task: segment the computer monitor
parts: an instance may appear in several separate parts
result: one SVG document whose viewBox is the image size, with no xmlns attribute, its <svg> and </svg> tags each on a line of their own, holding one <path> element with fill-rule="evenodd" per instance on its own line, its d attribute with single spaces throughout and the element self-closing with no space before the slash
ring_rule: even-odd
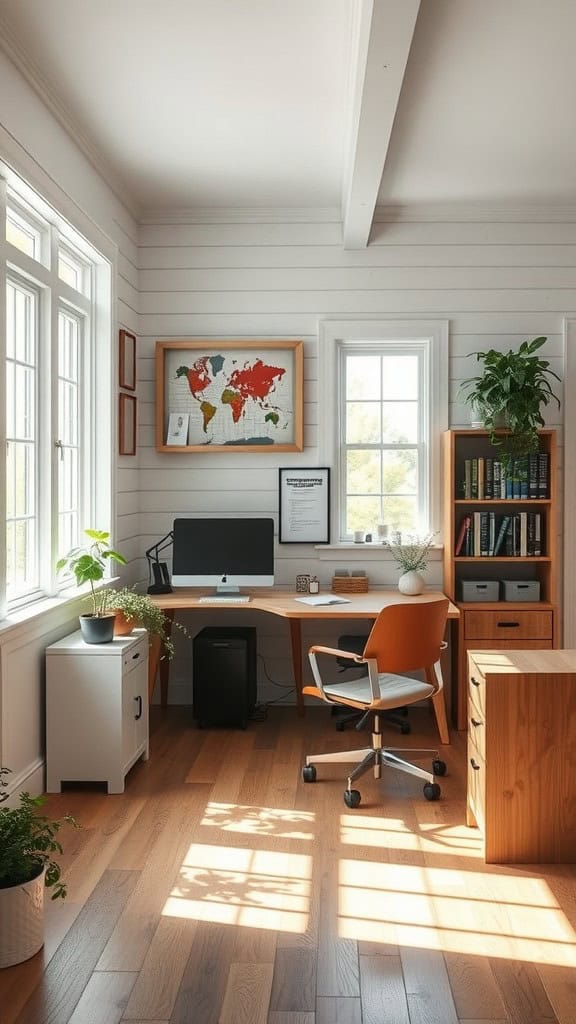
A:
<svg viewBox="0 0 576 1024">
<path fill-rule="evenodd" d="M 240 587 L 265 587 L 274 585 L 274 521 L 270 518 L 214 518 L 180 518 L 174 520 L 173 533 L 172 582 L 174 587 L 191 586 L 201 587 L 214 586 L 217 594 L 237 593 Z"/>
</svg>

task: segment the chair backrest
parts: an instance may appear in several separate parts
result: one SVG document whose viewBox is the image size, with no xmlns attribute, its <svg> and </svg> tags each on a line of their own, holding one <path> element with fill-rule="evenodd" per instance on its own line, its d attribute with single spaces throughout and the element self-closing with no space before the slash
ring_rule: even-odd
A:
<svg viewBox="0 0 576 1024">
<path fill-rule="evenodd" d="M 439 660 L 441 645 L 445 632 L 449 603 L 448 598 L 434 601 L 418 603 L 398 603 L 385 607 L 376 619 L 363 652 L 364 658 L 377 658 L 378 672 L 404 673 L 431 666 Z"/>
</svg>

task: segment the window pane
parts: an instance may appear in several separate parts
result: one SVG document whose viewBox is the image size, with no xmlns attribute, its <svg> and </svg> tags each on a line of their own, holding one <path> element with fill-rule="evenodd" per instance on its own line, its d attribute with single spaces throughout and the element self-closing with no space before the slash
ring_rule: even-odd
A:
<svg viewBox="0 0 576 1024">
<path fill-rule="evenodd" d="M 380 403 L 370 402 L 346 402 L 346 443 L 350 444 L 369 443 L 380 443 L 381 437 L 380 419 L 381 415 L 381 408 Z"/>
<path fill-rule="evenodd" d="M 418 400 L 418 357 L 414 355 L 385 355 L 382 359 L 382 399 L 403 399 Z"/>
<path fill-rule="evenodd" d="M 416 402 L 398 402 L 383 402 L 382 413 L 382 441 L 387 444 L 395 444 L 418 443 L 418 406 Z"/>
<path fill-rule="evenodd" d="M 381 494 L 381 451 L 365 450 L 354 450 L 347 453 L 347 477 L 346 490 L 349 495 L 372 494 Z"/>
<path fill-rule="evenodd" d="M 346 532 L 350 534 L 357 530 L 361 530 L 365 533 L 370 532 L 375 536 L 377 531 L 377 524 L 381 517 L 380 508 L 380 497 L 364 497 L 356 496 L 349 498 L 347 505 Z"/>
<path fill-rule="evenodd" d="M 81 342 L 83 321 L 62 308 L 59 312 L 58 375 L 58 433 L 59 449 L 58 472 L 58 548 L 60 552 L 66 551 L 79 543 L 81 490 L 80 468 L 80 453 L 81 395 L 80 380 Z"/>
<path fill-rule="evenodd" d="M 61 280 L 76 290 L 86 294 L 88 281 L 87 266 L 83 260 L 68 249 L 60 247 L 58 254 L 58 275 Z"/>
<path fill-rule="evenodd" d="M 25 219 L 14 210 L 8 209 L 6 217 L 6 240 L 30 257 L 39 259 L 40 251 L 40 233 L 38 229 L 27 223 Z"/>
<path fill-rule="evenodd" d="M 346 399 L 380 399 L 380 356 L 350 356 L 346 357 Z"/>
<path fill-rule="evenodd" d="M 390 525 L 392 531 L 399 531 L 404 534 L 417 531 L 417 502 L 415 497 L 401 496 L 397 497 L 384 497 L 383 502 L 383 521 Z"/>
<path fill-rule="evenodd" d="M 385 494 L 406 494 L 415 495 L 417 491 L 417 451 L 413 450 L 389 451 L 383 451 L 383 477 L 384 485 L 383 490 Z"/>
</svg>

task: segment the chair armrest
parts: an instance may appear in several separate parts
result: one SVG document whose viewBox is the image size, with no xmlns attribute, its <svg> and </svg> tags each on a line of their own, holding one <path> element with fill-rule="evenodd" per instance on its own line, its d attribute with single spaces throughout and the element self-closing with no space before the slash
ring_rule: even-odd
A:
<svg viewBox="0 0 576 1024">
<path fill-rule="evenodd" d="M 360 664 L 365 664 L 366 660 L 361 655 L 343 650 L 330 648 L 318 645 L 315 645 L 309 648 L 309 654 L 321 654 L 348 659 Z"/>
</svg>

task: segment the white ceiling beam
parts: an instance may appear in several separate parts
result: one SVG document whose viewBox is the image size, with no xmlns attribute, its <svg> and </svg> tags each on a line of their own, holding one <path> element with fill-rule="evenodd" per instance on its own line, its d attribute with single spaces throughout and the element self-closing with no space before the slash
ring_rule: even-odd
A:
<svg viewBox="0 0 576 1024">
<path fill-rule="evenodd" d="M 367 247 L 383 171 L 419 8 L 421 0 L 359 0 L 358 23 L 356 28 L 357 58 L 353 93 L 347 171 L 345 175 L 343 210 L 343 240 L 345 249 L 355 249 Z"/>
</svg>

